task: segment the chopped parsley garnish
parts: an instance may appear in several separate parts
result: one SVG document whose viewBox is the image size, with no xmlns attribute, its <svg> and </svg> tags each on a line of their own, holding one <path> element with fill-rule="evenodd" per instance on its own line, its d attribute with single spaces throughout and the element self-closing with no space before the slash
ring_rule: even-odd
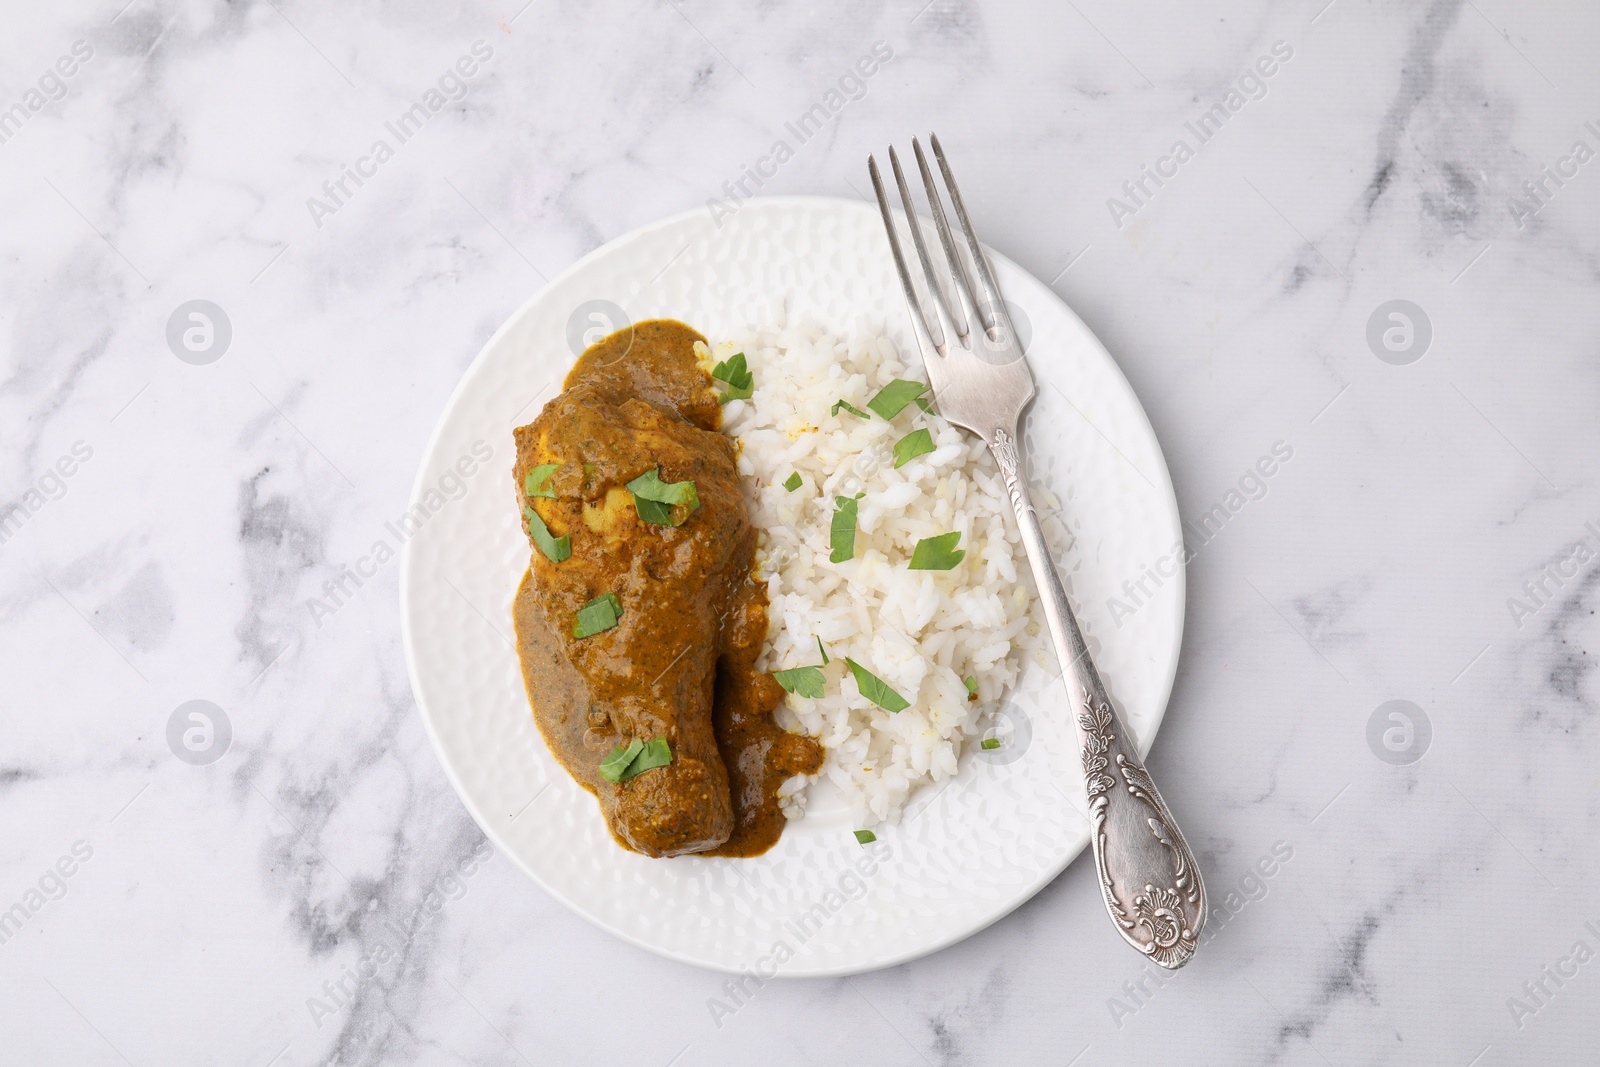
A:
<svg viewBox="0 0 1600 1067">
<path fill-rule="evenodd" d="M 886 420 L 890 420 L 928 389 L 925 384 L 901 379 L 894 379 L 874 396 L 867 405 L 870 409 Z"/>
<path fill-rule="evenodd" d="M 641 521 L 657 525 L 672 526 L 681 525 L 681 520 L 678 524 L 673 522 L 673 515 L 671 506 L 658 502 L 641 498 L 635 498 L 636 510 Z"/>
<path fill-rule="evenodd" d="M 863 846 L 876 841 L 876 836 L 871 830 L 857 830 L 852 832 L 856 840 Z"/>
<path fill-rule="evenodd" d="M 782 484 L 788 492 L 792 492 L 798 489 L 802 484 L 802 476 L 796 471 L 791 474 Z"/>
<path fill-rule="evenodd" d="M 641 521 L 658 525 L 679 526 L 701 505 L 692 480 L 669 483 L 662 482 L 657 468 L 646 472 L 627 483 L 626 487 L 634 497 L 637 512 Z"/>
<path fill-rule="evenodd" d="M 935 451 L 930 431 L 926 428 L 920 428 L 898 440 L 892 448 L 895 459 L 894 467 L 899 468 L 915 457 Z"/>
<path fill-rule="evenodd" d="M 925 413 L 933 414 L 934 410 L 932 404 L 926 397 L 919 396 L 915 401 L 919 408 Z"/>
<path fill-rule="evenodd" d="M 856 534 L 858 499 L 845 497 L 836 497 L 836 508 L 832 517 L 830 531 L 830 562 L 837 563 L 853 559 Z"/>
<path fill-rule="evenodd" d="M 859 409 L 842 399 L 838 399 L 833 405 L 831 409 L 831 414 L 836 417 L 840 410 L 844 409 L 857 416 L 863 418 L 870 418 L 869 414 Z"/>
<path fill-rule="evenodd" d="M 614 593 L 608 592 L 591 600 L 577 612 L 572 632 L 575 639 L 581 639 L 606 631 L 615 627 L 623 613 L 620 601 Z"/>
<path fill-rule="evenodd" d="M 854 677 L 862 696 L 883 709 L 896 713 L 910 706 L 910 703 L 881 679 L 852 659 L 847 657 L 846 662 Z"/>
<path fill-rule="evenodd" d="M 970 696 L 976 696 L 978 685 L 976 678 L 971 675 L 962 680 Z"/>
<path fill-rule="evenodd" d="M 994 750 L 1001 748 L 1001 741 L 997 738 L 988 738 L 981 741 L 981 748 L 985 750 Z"/>
<path fill-rule="evenodd" d="M 551 477 L 561 464 L 543 464 L 535 467 L 528 472 L 525 477 L 525 489 L 527 496 L 555 499 L 557 495 L 550 483 Z"/>
<path fill-rule="evenodd" d="M 624 782 L 646 771 L 670 764 L 673 758 L 667 739 L 663 737 L 646 741 L 636 738 L 625 745 L 617 745 L 601 763 L 598 769 L 601 777 L 614 783 Z"/>
<path fill-rule="evenodd" d="M 824 676 L 820 667 L 814 666 L 806 666 L 774 672 L 773 677 L 787 692 L 805 698 L 818 699 L 824 696 Z"/>
<path fill-rule="evenodd" d="M 826 666 L 830 661 L 829 657 L 819 635 L 816 639 L 823 665 Z"/>
<path fill-rule="evenodd" d="M 598 767 L 600 776 L 611 782 L 620 782 L 624 773 L 644 748 L 644 740 L 635 738 L 627 744 L 615 746 Z"/>
<path fill-rule="evenodd" d="M 753 392 L 753 373 L 748 370 L 744 353 L 740 352 L 717 364 L 711 372 L 712 378 L 724 383 L 721 402 L 737 399 L 746 399 L 751 397 Z"/>
<path fill-rule="evenodd" d="M 961 537 L 959 530 L 949 533 L 919 540 L 913 551 L 909 566 L 910 570 L 951 570 L 965 557 L 965 550 L 955 548 Z"/>
<path fill-rule="evenodd" d="M 645 742 L 642 750 L 625 771 L 622 779 L 625 781 L 645 771 L 668 765 L 672 762 L 672 754 L 667 740 L 662 736 Z"/>
<path fill-rule="evenodd" d="M 559 563 L 569 558 L 571 553 L 570 542 L 570 535 L 564 535 L 558 539 L 552 536 L 545 523 L 532 507 L 524 506 L 524 513 L 530 534 L 541 552 L 552 562 Z"/>
</svg>

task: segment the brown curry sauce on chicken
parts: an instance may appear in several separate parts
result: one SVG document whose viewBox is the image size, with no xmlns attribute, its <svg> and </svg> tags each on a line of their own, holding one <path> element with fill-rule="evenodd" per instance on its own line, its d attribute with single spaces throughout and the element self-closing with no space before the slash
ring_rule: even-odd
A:
<svg viewBox="0 0 1600 1067">
<path fill-rule="evenodd" d="M 515 627 L 525 686 L 537 725 L 556 758 L 596 798 L 613 837 L 626 848 L 649 855 L 756 856 L 773 847 L 785 825 L 776 790 L 791 775 L 817 773 L 823 750 L 814 739 L 786 732 L 772 718 L 784 691 L 770 675 L 755 668 L 767 631 L 765 587 L 752 574 L 758 532 L 750 521 L 734 443 L 721 432 L 721 407 L 710 374 L 698 364 L 694 346 L 705 338 L 681 322 L 652 319 L 617 332 L 588 347 L 566 379 L 563 390 L 530 425 L 516 428 L 515 487 L 532 549 L 531 563 L 515 597 Z"/>
</svg>

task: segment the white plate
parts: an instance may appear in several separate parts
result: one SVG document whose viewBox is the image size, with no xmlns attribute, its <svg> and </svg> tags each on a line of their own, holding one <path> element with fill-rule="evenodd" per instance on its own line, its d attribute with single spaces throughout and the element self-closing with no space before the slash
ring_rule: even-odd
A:
<svg viewBox="0 0 1600 1067">
<path fill-rule="evenodd" d="M 642 858 L 612 843 L 594 800 L 554 762 L 527 707 L 512 639 L 511 600 L 529 558 L 511 478 L 513 427 L 531 420 L 556 391 L 585 341 L 626 323 L 617 316 L 680 318 L 712 339 L 766 320 L 776 297 L 792 320 L 808 317 L 838 335 L 865 316 L 906 348 L 906 311 L 876 210 L 864 203 L 826 198 L 777 198 L 750 202 L 718 225 L 704 209 L 676 216 L 616 239 L 582 259 L 515 313 L 480 352 L 449 402 L 423 459 L 413 496 L 415 531 L 405 547 L 401 586 L 404 640 L 417 701 L 440 760 L 466 806 L 495 846 L 568 907 L 617 936 L 673 959 L 721 970 L 802 976 L 850 974 L 903 962 L 953 943 L 1004 916 L 1044 886 L 1082 850 L 1088 838 L 1076 744 L 1055 667 L 1030 666 L 1000 716 L 1009 739 L 1000 751 L 968 753 L 955 780 L 913 798 L 900 825 L 881 829 L 877 845 L 858 846 L 843 806 L 814 791 L 810 809 L 765 856 L 747 860 Z M 1113 697 L 1147 750 L 1166 706 L 1180 650 L 1184 597 L 1182 566 L 1134 613 L 1115 619 L 1108 601 L 1140 578 L 1182 540 L 1176 504 L 1160 447 L 1136 397 L 1103 346 L 1052 292 L 1013 263 L 990 253 L 1040 386 L 1024 432 L 1033 483 L 1053 490 L 1074 540 L 1058 561 Z"/>
</svg>

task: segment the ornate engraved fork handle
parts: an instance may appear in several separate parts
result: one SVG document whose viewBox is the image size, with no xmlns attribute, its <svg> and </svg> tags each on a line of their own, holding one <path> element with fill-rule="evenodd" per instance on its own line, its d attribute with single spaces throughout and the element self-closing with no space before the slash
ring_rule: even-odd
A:
<svg viewBox="0 0 1600 1067">
<path fill-rule="evenodd" d="M 1039 591 L 1071 703 L 1077 711 L 1076 724 L 1086 782 L 1094 858 L 1105 904 L 1123 938 L 1164 968 L 1177 969 L 1190 960 L 1208 910 L 1203 882 L 1188 846 L 1144 766 L 1126 726 L 1108 698 L 1058 576 L 1024 480 L 1014 431 L 1000 428 L 986 439 L 1006 482 Z"/>
</svg>

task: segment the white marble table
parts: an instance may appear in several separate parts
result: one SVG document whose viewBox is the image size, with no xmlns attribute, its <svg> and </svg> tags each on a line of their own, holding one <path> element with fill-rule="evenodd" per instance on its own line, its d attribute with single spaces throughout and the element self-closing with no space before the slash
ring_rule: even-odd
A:
<svg viewBox="0 0 1600 1067">
<path fill-rule="evenodd" d="M 0 716 L 0 1061 L 21 1064 L 892 1064 L 1506 1064 L 1591 1062 L 1600 998 L 1595 657 L 1600 657 L 1599 367 L 1600 11 L 1578 0 L 1536 2 L 928 3 L 862 5 L 372 3 L 75 2 L 7 5 L 0 52 L 0 501 Z M 751 192 L 861 194 L 866 153 L 934 126 L 953 152 L 985 237 L 1050 284 L 1099 332 L 1137 389 L 1164 444 L 1192 539 L 1185 655 L 1153 764 L 1227 915 L 1189 968 L 1162 982 L 1114 936 L 1082 862 L 1008 919 L 950 950 L 882 973 L 730 991 L 723 977 L 663 961 L 591 929 L 486 850 L 427 747 L 397 633 L 396 564 L 373 553 L 404 508 L 419 452 L 451 387 L 492 329 L 545 280 L 600 243 L 653 218 Z M 213 763 L 176 758 L 167 724 L 192 699 L 220 707 L 232 734 Z M 184 333 L 193 299 L 220 307 L 232 334 Z"/>
</svg>

